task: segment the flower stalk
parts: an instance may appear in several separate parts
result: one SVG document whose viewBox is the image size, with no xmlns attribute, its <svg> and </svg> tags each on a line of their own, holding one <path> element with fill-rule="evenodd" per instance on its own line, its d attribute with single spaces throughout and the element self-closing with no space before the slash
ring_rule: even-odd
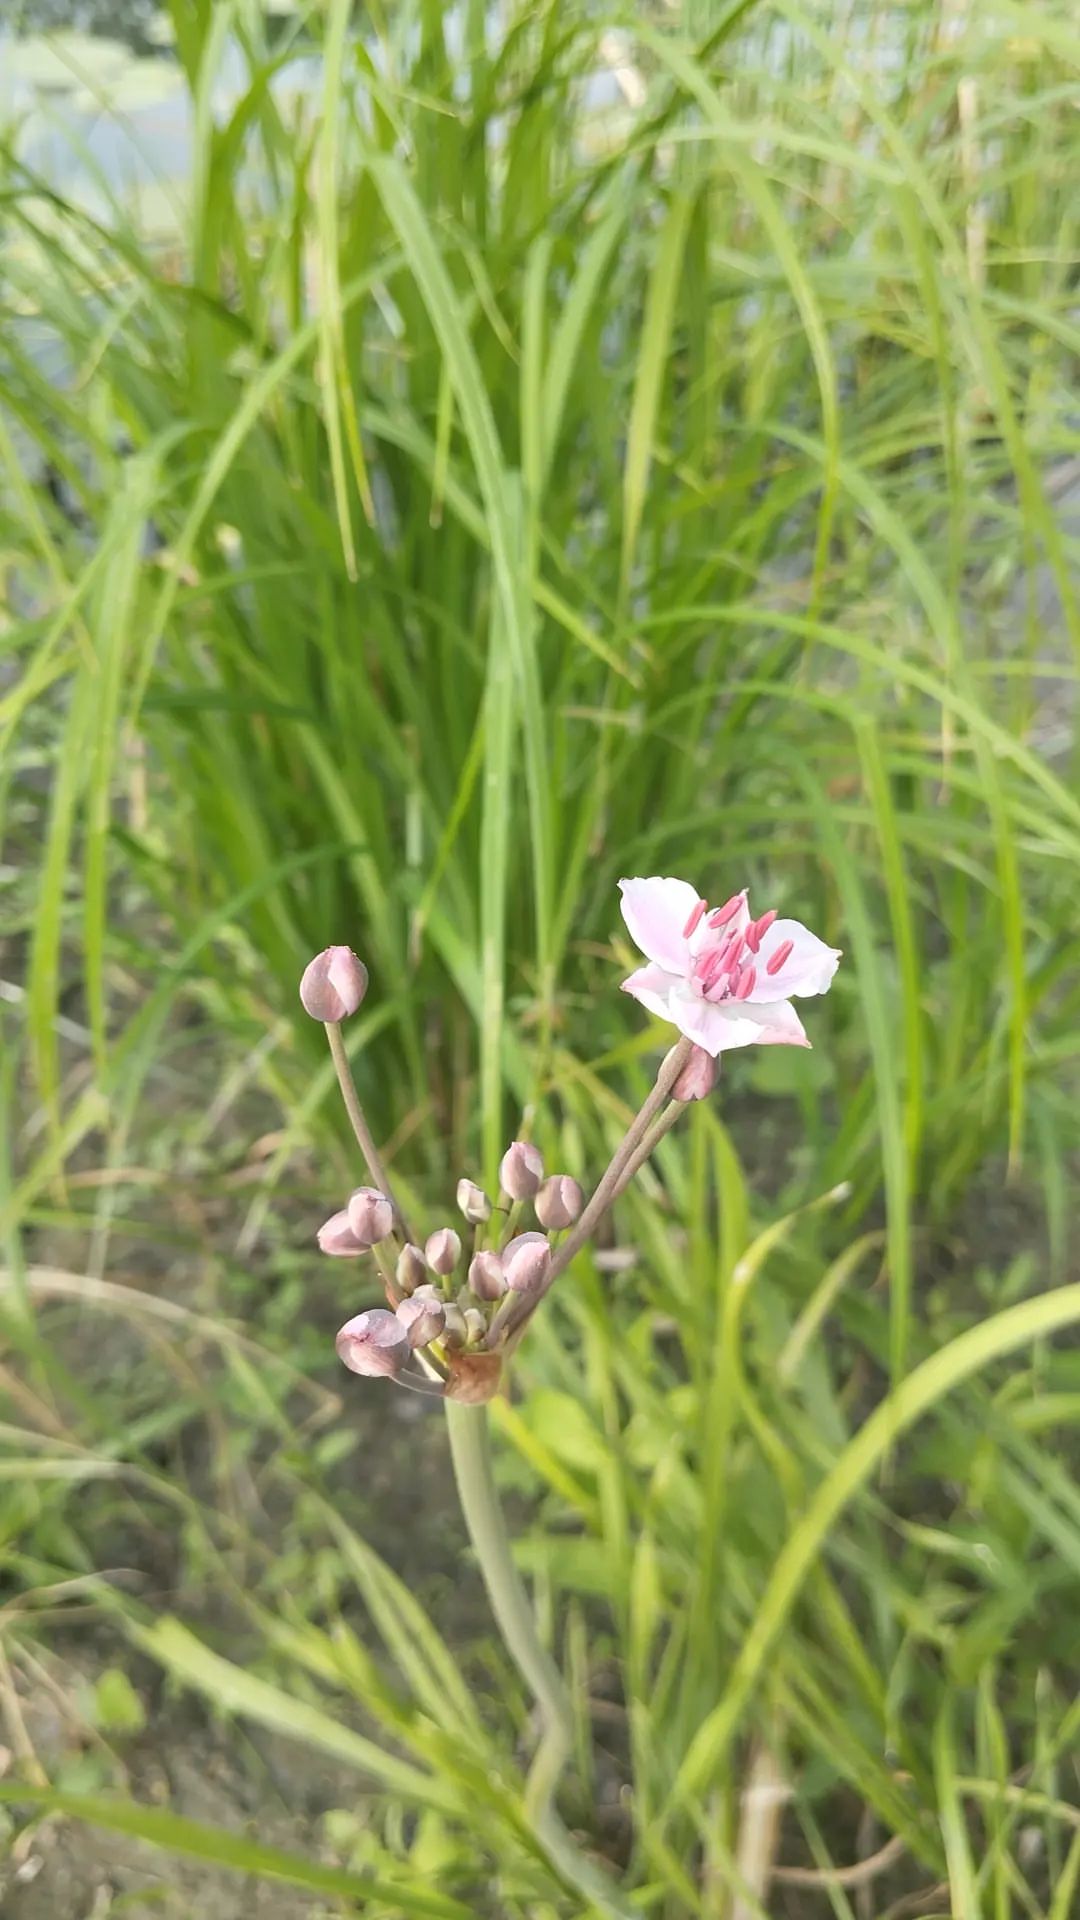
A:
<svg viewBox="0 0 1080 1920">
<path fill-rule="evenodd" d="M 488 1337 L 489 1346 L 497 1345 L 496 1333 L 517 1343 L 529 1319 L 556 1279 L 595 1232 L 600 1220 L 653 1148 L 638 1156 L 651 1124 L 692 1055 L 693 1043 L 684 1037 L 663 1062 L 656 1081 L 624 1136 L 581 1216 L 554 1253 L 548 1273 L 535 1298 L 524 1302 L 507 1302 L 496 1317 Z M 675 1119 L 681 1109 L 675 1102 Z"/>
<path fill-rule="evenodd" d="M 362 1109 L 339 1023 L 325 1022 L 325 1029 L 342 1099 L 356 1139 L 373 1183 L 390 1200 L 403 1244 L 412 1240 L 404 1215 L 394 1196 L 380 1154 Z"/>
<path fill-rule="evenodd" d="M 553 1796 L 574 1747 L 574 1722 L 572 1705 L 560 1671 L 540 1639 L 529 1598 L 515 1566 L 492 1468 L 489 1416 L 486 1406 L 469 1406 L 446 1401 L 446 1417 L 456 1484 L 467 1529 L 501 1639 L 537 1706 L 544 1727 L 529 1780 L 527 1803 L 534 1830 L 563 1880 L 592 1908 L 614 1920 L 636 1920 L 636 1910 L 623 1901 L 604 1874 L 581 1851 L 556 1814 Z"/>
<path fill-rule="evenodd" d="M 625 990 L 678 1028 L 680 1034 L 587 1203 L 572 1175 L 546 1172 L 540 1151 L 530 1141 L 511 1141 L 500 1163 L 500 1190 L 495 1207 L 477 1184 L 463 1175 L 455 1190 L 467 1237 L 443 1223 L 419 1240 L 401 1211 L 360 1102 L 340 1027 L 368 992 L 368 970 L 349 947 L 330 947 L 309 962 L 299 989 L 306 1012 L 324 1024 L 344 1105 L 370 1179 L 318 1231 L 321 1250 L 337 1259 L 370 1260 L 383 1281 L 388 1307 L 364 1308 L 337 1333 L 338 1356 L 354 1373 L 388 1379 L 444 1402 L 456 1484 L 466 1525 L 500 1636 L 539 1712 L 543 1730 L 527 1781 L 526 1808 L 533 1831 L 559 1876 L 591 1912 L 626 1920 L 638 1915 L 566 1831 L 555 1808 L 556 1790 L 575 1747 L 572 1703 L 558 1667 L 539 1635 L 530 1598 L 514 1563 L 493 1473 L 487 1402 L 505 1385 L 504 1368 L 538 1306 L 690 1102 L 710 1096 L 722 1050 L 752 1044 L 809 1045 L 790 1000 L 826 992 L 840 956 L 798 923 L 779 919 L 772 909 L 753 920 L 745 888 L 714 910 L 686 881 L 655 877 L 621 882 L 623 919 L 648 962 L 622 983 Z M 521 1215 L 531 1206 L 538 1231 L 525 1226 Z"/>
</svg>

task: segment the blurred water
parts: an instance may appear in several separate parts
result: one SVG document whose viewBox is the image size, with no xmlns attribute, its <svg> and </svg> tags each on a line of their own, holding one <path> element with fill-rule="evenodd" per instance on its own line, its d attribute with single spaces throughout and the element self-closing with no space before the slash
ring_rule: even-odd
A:
<svg viewBox="0 0 1080 1920">
<path fill-rule="evenodd" d="M 144 52 L 157 41 L 165 0 L 7 0 L 2 12 L 12 32 L 25 35 L 38 31 L 71 28 L 124 41 L 137 51 Z"/>
<path fill-rule="evenodd" d="M 19 159 L 42 179 L 97 214 L 120 200 L 146 235 L 165 237 L 176 228 L 179 200 L 190 171 L 193 105 L 172 45 L 168 18 L 148 0 L 29 0 L 16 11 L 0 17 L 0 129 Z M 214 112 L 223 120 L 250 84 L 250 73 L 237 46 L 224 47 L 214 99 Z M 318 59 L 295 57 L 274 83 L 280 104 L 311 93 L 319 75 Z M 267 11 L 268 34 L 287 27 L 284 7 Z"/>
<path fill-rule="evenodd" d="M 0 132 L 27 168 L 98 216 L 120 200 L 146 238 L 168 238 L 175 230 L 192 153 L 192 103 L 172 46 L 169 18 L 152 0 L 18 0 L 4 8 L 0 0 Z M 644 81 L 627 56 L 623 35 L 613 31 L 601 37 L 598 66 L 584 86 L 596 139 L 619 138 L 624 108 L 644 97 Z M 320 79 L 320 58 L 300 52 L 291 57 L 271 83 L 280 107 L 287 113 L 312 95 Z M 212 107 L 222 121 L 250 86 L 250 70 L 237 45 L 227 43 L 220 60 Z M 268 44 L 299 31 L 292 0 L 271 0 L 262 10 Z M 462 52 L 463 8 L 458 4 L 445 9 L 442 25 L 448 54 L 456 65 Z M 494 4 L 486 15 L 492 47 L 499 40 L 499 9 Z M 503 131 L 497 120 L 488 124 L 488 138 L 497 145 Z M 458 93 L 467 92 L 467 67 L 462 59 Z M 372 57 L 380 62 L 383 49 L 371 42 Z"/>
</svg>

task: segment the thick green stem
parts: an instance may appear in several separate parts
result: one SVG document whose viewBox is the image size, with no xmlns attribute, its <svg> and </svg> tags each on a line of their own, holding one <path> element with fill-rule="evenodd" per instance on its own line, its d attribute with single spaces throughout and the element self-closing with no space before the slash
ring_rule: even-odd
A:
<svg viewBox="0 0 1080 1920">
<path fill-rule="evenodd" d="M 540 1712 L 545 1730 L 531 1778 L 528 1805 L 536 1835 L 562 1879 L 580 1895 L 589 1909 L 615 1920 L 641 1920 L 635 1909 L 622 1900 L 605 1875 L 584 1856 L 554 1811 L 554 1792 L 573 1747 L 574 1719 L 571 1701 L 558 1668 L 539 1637 L 530 1600 L 514 1564 L 492 1468 L 487 1407 L 445 1403 L 454 1470 L 464 1518 L 500 1635 Z"/>
<path fill-rule="evenodd" d="M 561 1731 L 568 1753 L 573 1741 L 573 1710 L 560 1673 L 538 1636 L 532 1608 L 513 1561 L 492 1469 L 487 1409 L 447 1402 L 446 1410 L 455 1478 L 466 1524 L 502 1640 L 543 1714 L 547 1728 Z"/>
</svg>

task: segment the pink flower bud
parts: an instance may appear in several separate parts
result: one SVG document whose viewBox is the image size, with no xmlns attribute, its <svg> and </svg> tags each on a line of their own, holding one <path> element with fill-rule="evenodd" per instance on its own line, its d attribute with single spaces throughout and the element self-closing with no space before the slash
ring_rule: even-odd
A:
<svg viewBox="0 0 1080 1920">
<path fill-rule="evenodd" d="M 496 1301 L 507 1290 L 502 1260 L 497 1252 L 486 1250 L 476 1254 L 470 1264 L 468 1274 L 469 1286 L 476 1297 L 485 1301 Z"/>
<path fill-rule="evenodd" d="M 541 1226 L 550 1231 L 568 1227 L 576 1221 L 581 1213 L 584 1202 L 582 1190 L 578 1182 L 569 1175 L 555 1175 L 546 1180 L 535 1199 L 535 1211 Z"/>
<path fill-rule="evenodd" d="M 408 1361 L 410 1349 L 408 1335 L 394 1314 L 383 1308 L 375 1308 L 362 1312 L 346 1322 L 337 1334 L 335 1343 L 338 1356 L 347 1368 L 356 1373 L 368 1376 L 395 1376 Z"/>
<path fill-rule="evenodd" d="M 428 1239 L 425 1246 L 425 1255 L 428 1266 L 434 1271 L 444 1277 L 452 1274 L 460 1258 L 461 1250 L 460 1236 L 452 1229 L 446 1227 L 436 1230 Z"/>
<path fill-rule="evenodd" d="M 445 1309 L 441 1300 L 414 1296 L 403 1300 L 396 1309 L 396 1318 L 407 1334 L 410 1348 L 415 1349 L 426 1346 L 441 1334 L 445 1325 Z"/>
<path fill-rule="evenodd" d="M 347 1211 L 342 1210 L 331 1216 L 318 1230 L 317 1238 L 320 1249 L 325 1253 L 341 1257 L 358 1257 L 368 1250 L 367 1245 L 358 1239 L 352 1230 Z"/>
<path fill-rule="evenodd" d="M 465 1177 L 458 1181 L 456 1193 L 457 1205 L 467 1221 L 474 1225 L 485 1222 L 491 1217 L 492 1206 L 488 1197 L 478 1185 Z"/>
<path fill-rule="evenodd" d="M 351 949 L 345 946 L 332 946 L 319 953 L 304 970 L 299 991 L 302 1004 L 311 1017 L 324 1023 L 336 1024 L 355 1012 L 361 1004 L 366 994 L 368 983 L 367 969 Z"/>
<path fill-rule="evenodd" d="M 393 1228 L 393 1208 L 387 1197 L 374 1188 L 362 1187 L 355 1190 L 350 1196 L 348 1204 L 348 1220 L 356 1239 L 365 1247 L 374 1246 L 389 1236 Z"/>
<path fill-rule="evenodd" d="M 686 1064 L 675 1081 L 670 1096 L 681 1103 L 707 1098 L 715 1087 L 719 1073 L 719 1060 L 710 1056 L 703 1048 L 695 1045 Z"/>
<path fill-rule="evenodd" d="M 536 1147 L 529 1143 L 514 1141 L 505 1153 L 500 1164 L 500 1181 L 502 1189 L 512 1200 L 519 1201 L 530 1199 L 538 1192 L 544 1177 L 544 1169 L 542 1157 Z"/>
<path fill-rule="evenodd" d="M 398 1286 L 407 1295 L 412 1295 L 425 1280 L 428 1269 L 421 1249 L 408 1242 L 402 1249 L 397 1259 L 395 1273 Z"/>
<path fill-rule="evenodd" d="M 465 1335 L 467 1343 L 474 1344 L 480 1341 L 486 1333 L 487 1323 L 484 1315 L 478 1308 L 469 1307 L 464 1310 Z"/>
<path fill-rule="evenodd" d="M 536 1292 L 543 1283 L 551 1266 L 552 1255 L 550 1246 L 545 1235 L 527 1231 L 513 1239 L 504 1250 L 502 1258 L 507 1286 L 516 1293 L 529 1294 Z"/>
</svg>

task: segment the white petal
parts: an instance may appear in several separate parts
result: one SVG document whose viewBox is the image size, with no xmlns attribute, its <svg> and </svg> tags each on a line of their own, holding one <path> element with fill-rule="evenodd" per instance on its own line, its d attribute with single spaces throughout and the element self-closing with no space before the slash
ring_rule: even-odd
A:
<svg viewBox="0 0 1080 1920">
<path fill-rule="evenodd" d="M 684 929 L 700 898 L 695 888 L 687 882 L 670 877 L 620 879 L 621 910 L 631 937 L 647 958 L 670 972 L 686 976 L 690 965 L 689 945 Z"/>
<path fill-rule="evenodd" d="M 671 1009 L 672 998 L 684 984 L 678 976 L 668 972 L 661 966 L 650 963 L 638 970 L 622 982 L 622 990 L 630 994 L 660 1018 L 669 1021 L 674 1021 L 675 1016 Z"/>
<path fill-rule="evenodd" d="M 842 952 L 830 948 L 800 923 L 792 919 L 779 919 L 772 924 L 762 938 L 759 952 L 754 958 L 756 979 L 752 997 L 755 1003 L 787 999 L 790 995 L 811 996 L 826 992 L 831 984 Z M 774 975 L 768 974 L 768 962 L 788 940 L 792 943 L 792 951 Z"/>
<path fill-rule="evenodd" d="M 797 1015 L 787 1003 L 770 1003 L 766 1006 L 731 1001 L 715 1003 L 679 997 L 672 1004 L 671 1016 L 682 1032 L 714 1057 L 724 1051 L 755 1044 L 790 1044 L 808 1046 L 808 1041 Z"/>
<path fill-rule="evenodd" d="M 756 998 L 736 1005 L 740 1022 L 749 1021 L 758 1026 L 756 1044 L 791 1044 L 809 1048 L 811 1044 L 795 1010 L 788 1001 L 757 1002 Z"/>
</svg>

